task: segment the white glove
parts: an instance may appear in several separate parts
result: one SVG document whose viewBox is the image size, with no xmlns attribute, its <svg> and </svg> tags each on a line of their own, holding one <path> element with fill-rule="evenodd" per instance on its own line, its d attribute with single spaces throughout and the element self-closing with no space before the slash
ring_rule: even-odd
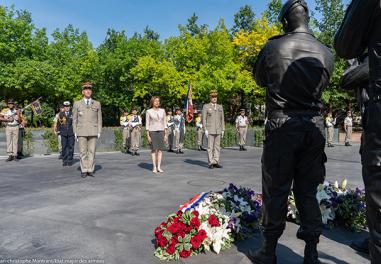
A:
<svg viewBox="0 0 381 264">
<path fill-rule="evenodd" d="M 74 135 L 75 137 L 75 139 L 78 143 L 78 138 L 76 133 Z"/>
<path fill-rule="evenodd" d="M 205 130 L 205 135 L 208 139 L 208 130 Z"/>
<path fill-rule="evenodd" d="M 100 133 L 98 133 L 97 137 L 99 140 L 100 137 Z"/>
<path fill-rule="evenodd" d="M 221 138 L 225 137 L 224 136 L 224 131 L 222 131 Z"/>
</svg>

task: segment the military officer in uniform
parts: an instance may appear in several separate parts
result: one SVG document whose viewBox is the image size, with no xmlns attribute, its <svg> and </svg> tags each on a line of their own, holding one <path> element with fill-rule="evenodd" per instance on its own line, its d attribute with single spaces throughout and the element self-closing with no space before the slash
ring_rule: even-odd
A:
<svg viewBox="0 0 381 264">
<path fill-rule="evenodd" d="M 351 146 L 350 142 L 352 134 L 352 130 L 353 124 L 352 114 L 351 111 L 347 111 L 347 115 L 345 119 L 344 120 L 344 129 L 346 133 L 345 138 L 345 146 Z"/>
<path fill-rule="evenodd" d="M 177 154 L 181 154 L 185 153 L 183 151 L 185 136 L 186 129 L 185 126 L 185 119 L 183 115 L 182 110 L 179 108 L 176 109 L 176 114 L 173 119 L 174 121 L 174 132 L 176 147 L 176 152 Z"/>
<path fill-rule="evenodd" d="M 236 119 L 236 129 L 239 134 L 240 140 L 240 151 L 246 151 L 247 149 L 245 148 L 247 133 L 247 131 L 249 123 L 248 117 L 245 114 L 246 109 L 242 109 L 240 110 L 240 114 Z"/>
<path fill-rule="evenodd" d="M 174 117 L 172 113 L 172 110 L 168 109 L 170 110 L 167 110 L 166 118 L 167 120 L 168 145 L 168 152 L 174 152 L 173 148 L 174 138 L 174 129 L 175 125 L 174 121 Z"/>
<path fill-rule="evenodd" d="M 128 109 L 125 109 L 122 116 L 120 118 L 120 124 L 122 128 L 122 137 L 123 151 L 126 153 L 131 153 L 130 150 L 130 146 L 131 128 L 130 121 L 131 115 L 130 117 Z"/>
<path fill-rule="evenodd" d="M 134 107 L 132 109 L 132 114 L 130 119 L 131 133 L 131 152 L 132 156 L 138 155 L 137 156 L 141 155 L 138 152 L 140 145 L 141 133 L 142 121 L 141 117 L 137 114 L 137 109 L 138 108 Z"/>
<path fill-rule="evenodd" d="M 219 162 L 220 158 L 220 152 L 221 148 L 220 145 L 220 141 L 224 134 L 225 126 L 224 117 L 224 113 L 222 105 L 217 104 L 217 96 L 218 94 L 216 90 L 212 90 L 210 93 L 210 103 L 204 105 L 202 112 L 202 124 L 204 128 L 205 134 L 208 139 L 208 151 L 207 149 L 208 157 L 208 166 L 210 169 L 217 168 L 222 168 Z"/>
<path fill-rule="evenodd" d="M 19 116 L 20 120 L 18 121 L 20 122 L 19 127 L 19 131 L 18 146 L 17 155 L 19 159 L 23 158 L 24 157 L 23 150 L 23 142 L 25 135 L 25 129 L 27 122 L 25 115 L 22 113 L 22 109 L 18 108 L 17 110 L 19 110 Z"/>
<path fill-rule="evenodd" d="M 195 119 L 196 128 L 197 134 L 197 147 L 198 151 L 205 151 L 207 150 L 203 148 L 203 141 L 205 133 L 204 128 L 203 130 L 202 119 L 202 112 L 200 111 L 198 111 L 197 116 Z"/>
<path fill-rule="evenodd" d="M 5 133 L 6 131 L 7 149 L 7 153 L 9 156 L 7 160 L 6 161 L 8 162 L 13 160 L 18 161 L 19 161 L 19 157 L 17 155 L 18 148 L 19 126 L 20 124 L 19 111 L 17 111 L 15 107 L 15 103 L 13 99 L 9 99 L 7 103 L 8 107 L 2 110 L 0 114 L 1 118 L 2 116 L 2 121 L 5 122 L 6 126 Z"/>
<path fill-rule="evenodd" d="M 59 113 L 57 125 L 57 129 L 59 132 L 61 140 L 63 166 L 70 166 L 73 164 L 73 160 L 75 140 L 73 129 L 73 116 L 72 112 L 70 108 L 70 102 L 66 100 L 63 104 L 64 108 L 64 111 Z"/>
<path fill-rule="evenodd" d="M 322 219 L 319 205 L 316 199 L 317 186 L 325 180 L 325 167 L 326 157 L 325 153 L 324 120 L 320 113 L 323 106 L 321 99 L 321 94 L 328 84 L 333 70 L 333 57 L 332 52 L 315 38 L 308 26 L 309 20 L 309 12 L 305 0 L 287 0 L 283 6 L 279 15 L 285 34 L 271 39 L 266 43 L 259 55 L 254 68 L 254 76 L 258 85 L 266 88 L 266 98 L 267 120 L 265 127 L 265 138 L 262 159 L 263 224 L 264 241 L 261 248 L 255 252 L 249 251 L 249 257 L 255 263 L 277 263 L 276 248 L 279 239 L 285 228 L 288 196 L 292 185 L 297 207 L 300 215 L 301 224 L 296 237 L 305 241 L 304 258 L 304 264 L 319 263 L 317 247 L 322 229 Z"/>
<path fill-rule="evenodd" d="M 89 81 L 82 84 L 82 91 L 83 99 L 75 102 L 73 108 L 73 131 L 78 142 L 80 155 L 81 175 L 82 179 L 88 176 L 94 176 L 96 145 L 97 141 L 100 137 L 102 129 L 102 120 L 101 103 L 91 98 L 92 94 L 92 85 Z"/>
<path fill-rule="evenodd" d="M 325 122 L 327 129 L 327 137 L 328 147 L 334 147 L 333 142 L 334 130 L 334 126 L 336 123 L 336 118 L 335 120 L 332 116 L 332 112 L 329 112 L 326 117 Z"/>
</svg>

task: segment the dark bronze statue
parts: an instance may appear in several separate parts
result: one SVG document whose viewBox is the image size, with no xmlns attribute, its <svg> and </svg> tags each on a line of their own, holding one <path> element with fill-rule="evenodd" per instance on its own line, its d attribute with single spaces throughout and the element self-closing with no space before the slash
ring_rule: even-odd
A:
<svg viewBox="0 0 381 264">
<path fill-rule="evenodd" d="M 365 115 L 366 123 L 364 127 L 363 137 L 362 152 L 363 177 L 366 194 L 367 217 L 370 237 L 369 249 L 371 258 L 371 263 L 380 263 L 381 255 L 381 149 L 381 0 L 353 0 L 347 9 L 346 14 L 340 28 L 335 37 L 335 48 L 339 56 L 349 59 L 355 58 L 361 56 L 367 48 L 368 49 L 369 59 L 369 100 Z"/>
<path fill-rule="evenodd" d="M 322 221 L 320 209 L 316 199 L 317 186 L 324 181 L 326 156 L 324 152 L 325 143 L 324 130 L 324 120 L 320 113 L 323 106 L 321 99 L 323 89 L 328 85 L 333 69 L 333 56 L 331 51 L 314 37 L 308 26 L 309 20 L 309 12 L 306 2 L 302 0 L 289 0 L 283 5 L 279 17 L 286 34 L 270 39 L 260 53 L 255 65 L 254 76 L 258 85 L 266 88 L 266 99 L 267 121 L 265 127 L 265 138 L 262 159 L 262 183 L 264 214 L 263 220 L 264 240 L 262 247 L 256 251 L 249 251 L 249 258 L 255 263 L 277 263 L 276 248 L 278 241 L 284 230 L 286 220 L 288 196 L 292 185 L 297 207 L 300 214 L 301 224 L 296 237 L 305 241 L 304 263 L 320 263 L 318 257 L 317 246 L 322 229 Z"/>
<path fill-rule="evenodd" d="M 350 61 L 350 66 L 343 75 L 340 80 L 340 87 L 345 90 L 353 90 L 356 94 L 358 104 L 361 112 L 362 118 L 362 126 L 365 127 L 367 122 L 366 120 L 368 103 L 369 101 L 368 91 L 369 83 L 369 61 L 367 55 L 366 57 L 362 56 L 362 58 Z M 369 237 L 361 241 L 353 241 L 350 245 L 353 249 L 364 253 L 369 254 Z M 360 151 L 360 155 L 362 154 L 363 146 L 363 134 L 362 137 Z"/>
</svg>

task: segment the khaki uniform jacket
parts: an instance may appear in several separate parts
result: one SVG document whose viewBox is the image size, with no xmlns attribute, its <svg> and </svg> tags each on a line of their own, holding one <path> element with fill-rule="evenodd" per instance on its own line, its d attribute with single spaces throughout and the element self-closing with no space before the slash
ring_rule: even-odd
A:
<svg viewBox="0 0 381 264">
<path fill-rule="evenodd" d="M 101 133 L 102 127 L 102 119 L 101 106 L 100 102 L 96 101 L 92 99 L 90 105 L 86 105 L 84 98 L 80 100 L 75 102 L 73 106 L 73 129 L 75 134 L 79 137 L 84 136 L 82 137 L 96 136 Z"/>
<path fill-rule="evenodd" d="M 210 104 L 206 104 L 203 106 L 202 115 L 202 122 L 204 129 L 208 131 L 209 134 L 221 134 L 225 130 L 224 113 L 222 105 L 216 104 L 216 109 L 214 109 L 213 104 L 209 103 Z"/>
</svg>

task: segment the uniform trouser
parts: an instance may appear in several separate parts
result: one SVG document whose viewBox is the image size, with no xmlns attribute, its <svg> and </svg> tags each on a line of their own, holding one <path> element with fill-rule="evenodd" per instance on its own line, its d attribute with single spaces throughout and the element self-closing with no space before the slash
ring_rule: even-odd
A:
<svg viewBox="0 0 381 264">
<path fill-rule="evenodd" d="M 327 130 L 327 140 L 328 144 L 332 144 L 333 142 L 334 131 L 334 127 L 332 126 L 330 127 L 328 127 Z"/>
<path fill-rule="evenodd" d="M 24 128 L 20 128 L 19 131 L 18 146 L 18 150 L 16 151 L 20 154 L 24 153 L 23 152 L 23 141 L 25 133 L 25 129 Z"/>
<path fill-rule="evenodd" d="M 221 148 L 220 147 L 221 134 L 209 134 L 208 137 L 208 147 L 207 151 L 208 155 L 208 161 L 209 165 L 217 164 L 219 163 L 220 153 Z"/>
<path fill-rule="evenodd" d="M 173 128 L 169 127 L 171 128 L 168 128 L 168 147 L 169 149 L 173 149 L 174 137 L 174 132 Z"/>
<path fill-rule="evenodd" d="M 200 127 L 197 131 L 197 146 L 202 147 L 203 143 L 203 139 L 204 133 L 203 129 L 200 129 Z"/>
<path fill-rule="evenodd" d="M 17 126 L 7 126 L 5 130 L 6 132 L 7 150 L 8 155 L 13 156 L 17 156 L 18 145 L 19 131 L 19 127 Z"/>
<path fill-rule="evenodd" d="M 123 150 L 124 149 L 130 149 L 130 140 L 131 132 L 129 128 L 123 128 L 122 137 Z"/>
<path fill-rule="evenodd" d="M 185 136 L 184 132 L 177 130 L 174 131 L 174 132 L 176 148 L 177 150 L 181 150 L 183 149 Z"/>
<path fill-rule="evenodd" d="M 72 136 L 67 136 L 61 135 L 62 152 L 63 162 L 71 162 L 73 159 L 74 151 L 75 139 L 74 135 Z"/>
<path fill-rule="evenodd" d="M 241 146 L 245 146 L 247 134 L 247 127 L 239 127 L 238 130 L 240 138 L 240 142 L 239 145 Z"/>
<path fill-rule="evenodd" d="M 137 128 L 133 128 L 131 132 L 131 147 L 133 151 L 138 151 L 140 146 L 141 130 L 140 128 L 136 127 Z"/>
<path fill-rule="evenodd" d="M 381 101 L 377 97 L 381 95 L 381 15 L 378 15 L 374 25 L 374 31 L 368 48 L 369 56 L 370 78 L 369 97 L 368 108 L 366 114 L 366 123 L 363 136 L 364 142 L 362 150 L 363 174 L 366 196 L 366 205 L 368 225 L 370 237 L 370 248 L 371 264 L 379 263 L 381 258 L 381 117 Z"/>
<path fill-rule="evenodd" d="M 352 134 L 352 126 L 348 126 L 346 129 L 345 142 L 346 143 L 350 143 Z"/>
<path fill-rule="evenodd" d="M 95 156 L 96 150 L 97 136 L 91 136 L 87 137 L 79 136 L 78 139 L 79 148 L 80 156 L 80 160 L 81 172 L 85 173 L 86 172 L 93 172 L 95 167 Z"/>
<path fill-rule="evenodd" d="M 266 124 L 266 135 L 262 158 L 262 181 L 263 203 L 264 213 L 263 217 L 264 237 L 270 240 L 277 240 L 283 232 L 285 227 L 288 204 L 288 197 L 292 185 L 297 208 L 300 214 L 301 225 L 298 231 L 298 238 L 308 241 L 317 241 L 322 231 L 322 220 L 320 208 L 316 198 L 317 189 L 318 185 L 324 181 L 326 156 L 324 152 L 325 142 L 325 138 L 323 134 L 324 126 L 324 122 L 323 118 L 318 116 L 313 117 L 294 117 L 286 121 L 288 119 L 270 119 Z"/>
<path fill-rule="evenodd" d="M 61 136 L 59 133 L 57 136 L 58 142 L 58 146 L 60 154 L 62 155 L 62 149 Z"/>
</svg>

